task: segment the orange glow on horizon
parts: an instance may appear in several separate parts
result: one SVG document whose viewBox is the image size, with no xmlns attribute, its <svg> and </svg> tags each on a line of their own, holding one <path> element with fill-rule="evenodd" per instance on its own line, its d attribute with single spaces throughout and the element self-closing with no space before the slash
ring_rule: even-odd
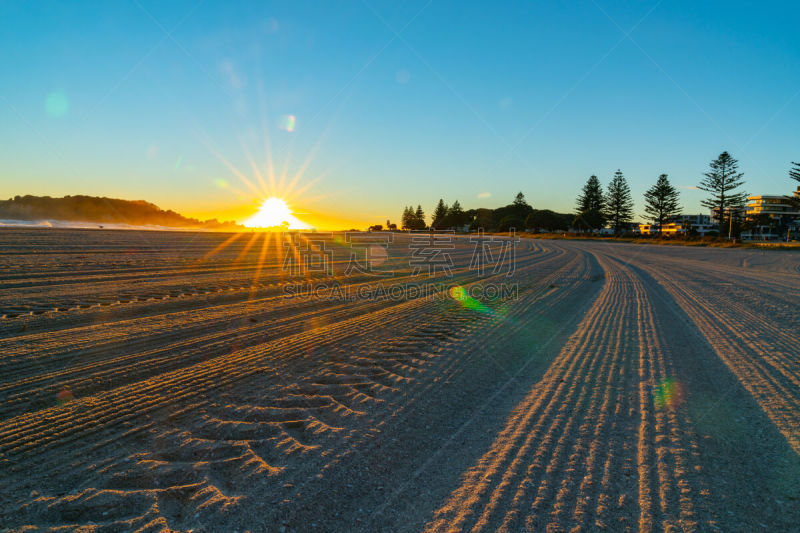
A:
<svg viewBox="0 0 800 533">
<path fill-rule="evenodd" d="M 291 210 L 294 216 L 311 227 L 320 231 L 343 231 L 351 229 L 364 229 L 373 224 L 385 223 L 386 216 L 357 213 L 344 214 L 333 211 L 322 212 L 316 209 L 312 210 L 291 203 Z M 221 221 L 233 221 L 243 225 L 259 211 L 259 206 L 254 203 L 247 205 L 238 205 L 215 208 L 215 206 L 204 206 L 200 209 L 186 211 L 187 216 L 203 220 L 215 218 Z"/>
<path fill-rule="evenodd" d="M 339 231 L 354 229 L 365 229 L 370 225 L 385 222 L 387 216 L 361 212 L 345 212 L 339 204 L 323 213 L 316 209 L 310 212 L 305 206 L 336 197 L 344 192 L 309 194 L 314 186 L 333 172 L 333 167 L 320 170 L 316 175 L 308 176 L 308 171 L 316 153 L 325 138 L 325 133 L 320 137 L 294 171 L 290 170 L 292 152 L 290 143 L 279 168 L 273 156 L 267 117 L 263 115 L 262 154 L 254 154 L 243 138 L 239 139 L 245 164 L 241 167 L 231 158 L 221 152 L 207 133 L 200 130 L 200 140 L 225 170 L 223 174 L 216 176 L 211 180 L 216 187 L 225 191 L 225 196 L 216 199 L 226 204 L 206 205 L 201 209 L 195 209 L 190 216 L 203 220 L 233 221 L 253 231 L 298 230 Z M 293 115 L 291 127 L 282 128 L 287 132 L 294 133 Z"/>
</svg>

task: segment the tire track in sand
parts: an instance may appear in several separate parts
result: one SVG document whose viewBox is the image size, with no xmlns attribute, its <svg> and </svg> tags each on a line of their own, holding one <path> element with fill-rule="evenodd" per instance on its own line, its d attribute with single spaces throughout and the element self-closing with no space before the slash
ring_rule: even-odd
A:
<svg viewBox="0 0 800 533">
<path fill-rule="evenodd" d="M 653 324 L 653 311 L 643 286 L 632 273 L 608 257 L 596 257 L 606 272 L 605 288 L 543 378 L 511 413 L 506 426 L 476 465 L 464 474 L 462 484 L 433 516 L 426 529 L 430 531 L 515 531 L 521 529 L 555 531 L 607 528 L 617 531 L 659 531 L 678 527 L 690 531 L 713 525 L 713 517 L 705 510 L 703 481 L 695 468 L 694 439 L 679 432 L 689 424 L 683 413 L 657 412 L 653 406 L 653 387 L 671 372 L 669 357 Z"/>
<path fill-rule="evenodd" d="M 797 340 L 791 329 L 779 328 L 772 324 L 769 317 L 759 313 L 757 309 L 744 306 L 724 293 L 687 280 L 685 274 L 668 277 L 663 270 L 650 266 L 647 271 L 659 280 L 663 286 L 695 324 L 723 362 L 731 369 L 745 388 L 756 400 L 796 452 L 800 453 L 800 361 L 796 353 Z"/>
</svg>

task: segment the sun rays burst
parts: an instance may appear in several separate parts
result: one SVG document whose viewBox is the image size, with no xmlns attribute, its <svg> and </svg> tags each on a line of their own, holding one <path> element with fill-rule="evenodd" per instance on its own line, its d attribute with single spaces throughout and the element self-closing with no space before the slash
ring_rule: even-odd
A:
<svg viewBox="0 0 800 533">
<path fill-rule="evenodd" d="M 298 230 L 303 229 L 311 229 L 310 225 L 300 220 L 295 216 L 286 201 L 280 198 L 274 197 L 269 197 L 263 201 L 258 212 L 244 222 L 243 225 L 249 228 L 274 228 Z"/>
</svg>

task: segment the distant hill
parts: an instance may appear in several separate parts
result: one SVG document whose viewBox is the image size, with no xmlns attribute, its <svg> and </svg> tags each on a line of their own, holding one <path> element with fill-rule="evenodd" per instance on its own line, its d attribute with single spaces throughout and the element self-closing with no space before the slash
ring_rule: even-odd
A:
<svg viewBox="0 0 800 533">
<path fill-rule="evenodd" d="M 220 222 L 215 219 L 204 221 L 185 217 L 171 210 L 163 210 L 154 204 L 141 200 L 128 200 L 80 195 L 53 198 L 48 196 L 36 196 L 26 195 L 0 201 L 0 219 L 23 220 L 50 220 L 90 222 L 97 223 L 115 223 L 135 225 L 151 225 L 186 228 L 224 230 L 243 229 L 234 222 Z"/>
</svg>

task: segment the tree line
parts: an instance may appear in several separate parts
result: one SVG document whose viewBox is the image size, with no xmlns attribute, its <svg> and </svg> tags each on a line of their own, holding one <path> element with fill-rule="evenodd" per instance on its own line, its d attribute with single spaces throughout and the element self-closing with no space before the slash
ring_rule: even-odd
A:
<svg viewBox="0 0 800 533">
<path fill-rule="evenodd" d="M 617 170 L 604 194 L 596 175 L 590 176 L 577 199 L 577 214 L 573 227 L 588 230 L 596 230 L 608 226 L 616 233 L 620 233 L 632 222 L 634 214 L 634 206 L 629 186 L 622 172 Z M 710 194 L 700 204 L 709 209 L 721 230 L 728 227 L 730 231 L 735 223 L 739 224 L 748 194 L 738 189 L 744 184 L 743 173 L 738 170 L 738 161 L 726 151 L 710 162 L 709 171 L 705 173 L 697 188 Z M 660 174 L 655 183 L 644 194 L 644 218 L 658 226 L 660 235 L 666 222 L 681 214 L 680 193 L 670 182 L 667 174 Z"/>
<path fill-rule="evenodd" d="M 634 212 L 634 204 L 630 188 L 622 172 L 618 168 L 604 193 L 596 175 L 590 176 L 577 199 L 577 214 L 571 227 L 581 230 L 598 230 L 608 226 L 616 233 L 624 231 L 633 220 Z M 645 206 L 643 217 L 662 228 L 666 221 L 680 213 L 679 192 L 670 182 L 667 174 L 660 174 L 655 184 L 644 193 Z"/>
<path fill-rule="evenodd" d="M 426 224 L 425 214 L 420 205 L 415 209 L 411 206 L 405 207 L 401 218 L 403 229 L 416 230 L 432 229 L 436 230 L 451 229 L 463 229 L 476 230 L 480 228 L 489 231 L 508 231 L 513 228 L 521 230 L 527 227 L 536 227 L 553 231 L 568 227 L 575 215 L 557 213 L 550 210 L 536 210 L 527 201 L 523 193 L 519 192 L 509 205 L 493 209 L 481 208 L 464 210 L 457 199 L 449 206 L 443 199 L 439 200 L 433 211 L 430 227 Z"/>
<path fill-rule="evenodd" d="M 480 228 L 489 231 L 507 231 L 512 228 L 520 229 L 531 228 L 549 231 L 563 231 L 569 228 L 586 231 L 593 231 L 608 227 L 618 234 L 629 229 L 634 217 L 634 202 L 627 180 L 622 171 L 618 169 L 604 190 L 597 176 L 590 176 L 578 195 L 575 214 L 564 214 L 545 209 L 535 209 L 528 204 L 522 192 L 518 193 L 512 203 L 496 209 L 463 209 L 457 200 L 450 206 L 441 198 L 433 211 L 431 229 L 459 229 L 468 227 L 471 231 Z M 738 161 L 726 151 L 711 161 L 697 188 L 710 194 L 700 204 L 709 209 L 721 230 L 741 227 L 741 216 L 748 194 L 740 189 L 744 184 L 743 174 L 738 167 Z M 668 221 L 681 214 L 680 193 L 670 182 L 668 174 L 662 172 L 643 196 L 644 201 L 643 218 L 658 226 L 660 234 Z M 413 230 L 428 229 L 423 209 L 419 204 L 415 210 L 412 206 L 405 207 L 402 216 L 402 228 Z M 800 183 L 800 163 L 793 162 L 788 176 Z M 800 196 L 789 196 L 790 201 L 800 209 Z"/>
</svg>

